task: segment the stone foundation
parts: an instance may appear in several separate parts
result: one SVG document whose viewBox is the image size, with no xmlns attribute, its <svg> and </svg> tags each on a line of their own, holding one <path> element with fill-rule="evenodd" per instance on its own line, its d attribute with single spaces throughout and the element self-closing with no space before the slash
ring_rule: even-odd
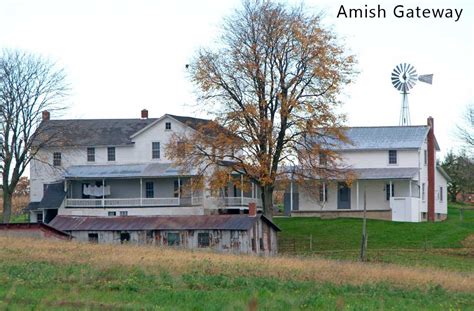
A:
<svg viewBox="0 0 474 311">
<path fill-rule="evenodd" d="M 363 218 L 363 211 L 357 210 L 337 210 L 333 211 L 292 211 L 291 216 L 294 217 L 319 217 L 322 219 L 348 218 Z M 366 215 L 367 219 L 392 220 L 392 214 L 391 210 L 367 210 Z"/>
</svg>

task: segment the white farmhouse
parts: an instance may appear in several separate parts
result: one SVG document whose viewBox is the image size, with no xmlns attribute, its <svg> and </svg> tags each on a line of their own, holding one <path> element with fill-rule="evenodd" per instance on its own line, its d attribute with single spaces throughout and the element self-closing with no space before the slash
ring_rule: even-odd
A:
<svg viewBox="0 0 474 311">
<path fill-rule="evenodd" d="M 173 166 L 172 161 L 166 157 L 165 148 L 173 134 L 194 131 L 200 126 L 206 124 L 208 120 L 166 114 L 160 118 L 148 118 L 148 110 L 142 110 L 140 119 L 51 120 L 49 112 L 45 111 L 36 144 L 41 146 L 30 166 L 31 189 L 29 210 L 31 222 L 45 222 L 80 239 L 101 242 L 119 242 L 128 241 L 145 242 L 151 240 L 173 245 L 212 247 L 214 242 L 217 249 L 235 250 L 237 244 L 239 252 L 272 253 L 276 252 L 276 226 L 262 215 L 256 215 L 256 210 L 261 208 L 260 190 L 254 183 L 241 188 L 249 191 L 241 191 L 239 187 L 229 186 L 217 195 L 204 189 L 192 189 L 191 181 L 196 172 L 184 172 Z M 249 205 L 257 207 L 248 215 Z M 220 214 L 229 214 L 224 218 L 215 217 Z M 174 222 L 176 228 L 169 224 Z M 251 221 L 245 218 L 253 217 Z"/>
<path fill-rule="evenodd" d="M 321 182 L 318 197 L 311 196 L 302 189 L 293 184 L 289 186 L 285 197 L 285 208 L 288 214 L 295 216 L 344 217 L 361 217 L 364 206 L 364 192 L 366 200 L 367 217 L 371 218 L 398 221 L 420 222 L 427 220 L 442 220 L 447 218 L 447 182 L 449 178 L 441 168 L 436 166 L 436 152 L 440 150 L 434 134 L 434 120 L 430 117 L 427 125 L 417 126 L 352 127 L 345 130 L 350 143 L 337 142 L 333 148 L 342 158 L 341 166 L 347 167 L 355 174 L 356 178 L 349 186 L 344 181 L 330 180 Z"/>
</svg>

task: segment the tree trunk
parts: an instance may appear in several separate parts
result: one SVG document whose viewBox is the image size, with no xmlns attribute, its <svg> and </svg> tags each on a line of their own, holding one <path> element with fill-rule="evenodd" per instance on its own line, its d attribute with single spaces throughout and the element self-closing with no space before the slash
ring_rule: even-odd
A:
<svg viewBox="0 0 474 311">
<path fill-rule="evenodd" d="M 261 187 L 262 194 L 263 208 L 263 214 L 267 217 L 271 219 L 272 219 L 273 207 L 273 190 L 274 190 L 273 186 L 266 185 Z"/>
<path fill-rule="evenodd" d="M 9 223 L 10 221 L 11 214 L 12 200 L 12 194 L 10 194 L 8 190 L 4 189 L 3 190 L 3 223 Z"/>
</svg>

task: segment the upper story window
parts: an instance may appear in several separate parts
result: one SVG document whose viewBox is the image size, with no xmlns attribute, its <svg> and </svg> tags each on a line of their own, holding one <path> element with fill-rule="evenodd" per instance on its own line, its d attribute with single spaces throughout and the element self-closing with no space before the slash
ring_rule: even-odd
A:
<svg viewBox="0 0 474 311">
<path fill-rule="evenodd" d="M 427 165 L 427 150 L 424 150 L 424 165 Z"/>
<path fill-rule="evenodd" d="M 115 161 L 116 159 L 116 152 L 115 147 L 108 147 L 107 150 L 107 155 L 108 161 Z"/>
<path fill-rule="evenodd" d="M 53 155 L 53 166 L 61 166 L 61 160 L 62 156 L 60 152 L 54 152 Z"/>
<path fill-rule="evenodd" d="M 167 130 L 171 130 L 171 122 L 166 122 L 165 125 L 165 129 Z"/>
<path fill-rule="evenodd" d="M 160 142 L 152 142 L 152 159 L 159 159 L 160 157 Z"/>
<path fill-rule="evenodd" d="M 439 191 L 439 201 L 442 202 L 443 202 L 443 188 L 444 187 L 440 186 Z"/>
<path fill-rule="evenodd" d="M 425 201 L 425 183 L 422 183 L 421 191 L 421 195 L 422 201 Z"/>
<path fill-rule="evenodd" d="M 320 152 L 319 155 L 319 165 L 324 166 L 328 165 L 327 164 L 327 154 L 322 152 Z"/>
<path fill-rule="evenodd" d="M 397 164 L 397 150 L 389 150 L 388 154 L 389 158 L 389 164 Z"/>
<path fill-rule="evenodd" d="M 87 149 L 87 161 L 90 162 L 95 162 L 95 149 L 94 147 L 90 147 L 88 148 Z"/>
</svg>

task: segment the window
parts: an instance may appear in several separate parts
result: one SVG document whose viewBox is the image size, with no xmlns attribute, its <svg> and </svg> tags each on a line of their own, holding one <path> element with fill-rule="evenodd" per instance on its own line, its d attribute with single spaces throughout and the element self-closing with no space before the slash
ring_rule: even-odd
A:
<svg viewBox="0 0 474 311">
<path fill-rule="evenodd" d="M 174 183 L 174 196 L 175 198 L 180 197 L 182 190 L 183 181 L 181 180 L 175 180 Z M 179 185 L 181 186 L 178 186 Z"/>
<path fill-rule="evenodd" d="M 121 232 L 120 235 L 120 240 L 122 244 L 126 243 L 130 241 L 130 233 L 126 232 Z"/>
<path fill-rule="evenodd" d="M 171 122 L 166 122 L 165 125 L 165 129 L 167 130 L 171 130 Z"/>
<path fill-rule="evenodd" d="M 53 155 L 53 166 L 61 166 L 61 153 L 59 152 L 54 152 Z"/>
<path fill-rule="evenodd" d="M 170 246 L 179 246 L 180 244 L 180 237 L 179 233 L 175 232 L 168 232 L 167 235 L 167 245 Z"/>
<path fill-rule="evenodd" d="M 388 201 L 390 200 L 390 184 L 386 184 L 385 191 L 386 189 L 386 200 Z M 392 194 L 391 196 L 393 197 L 395 196 L 394 185 L 395 184 L 392 184 L 392 188 L 391 190 Z"/>
<path fill-rule="evenodd" d="M 128 211 L 120 211 L 120 216 L 128 216 Z"/>
<path fill-rule="evenodd" d="M 424 165 L 427 165 L 427 150 L 424 150 Z"/>
<path fill-rule="evenodd" d="M 209 247 L 210 244 L 209 233 L 198 233 L 198 247 L 202 247 L 201 248 L 205 247 Z"/>
<path fill-rule="evenodd" d="M 37 223 L 43 223 L 43 214 L 44 213 L 41 212 L 37 213 Z"/>
<path fill-rule="evenodd" d="M 116 154 L 115 147 L 108 147 L 107 149 L 107 153 L 108 161 L 115 161 L 116 159 Z"/>
<path fill-rule="evenodd" d="M 160 142 L 152 142 L 152 159 L 159 159 L 160 157 Z"/>
<path fill-rule="evenodd" d="M 328 185 L 322 184 L 320 185 L 319 186 L 319 201 L 322 202 L 326 202 L 328 201 L 328 197 L 327 195 L 328 191 L 327 186 Z"/>
<path fill-rule="evenodd" d="M 154 183 L 152 182 L 146 182 L 145 187 L 145 197 L 148 198 L 154 198 Z"/>
<path fill-rule="evenodd" d="M 87 149 L 87 161 L 90 162 L 95 162 L 95 149 L 94 147 L 90 147 L 88 148 Z"/>
<path fill-rule="evenodd" d="M 397 150 L 389 150 L 389 164 L 397 164 Z"/>
<path fill-rule="evenodd" d="M 320 152 L 319 155 L 319 165 L 324 166 L 328 165 L 327 164 L 327 154 L 322 152 Z"/>
<path fill-rule="evenodd" d="M 183 141 L 179 141 L 177 142 L 177 146 L 178 156 L 181 157 L 185 157 L 186 153 L 186 149 L 185 142 Z"/>
<path fill-rule="evenodd" d="M 88 239 L 90 243 L 98 243 L 98 233 L 89 233 L 88 235 Z"/>
<path fill-rule="evenodd" d="M 108 214 L 108 216 L 116 216 L 116 212 L 114 211 L 109 211 Z"/>
<path fill-rule="evenodd" d="M 425 201 L 425 183 L 422 183 L 421 195 L 422 201 Z"/>
<path fill-rule="evenodd" d="M 442 202 L 443 202 L 443 188 L 444 187 L 440 186 L 439 193 L 439 201 Z"/>
</svg>

